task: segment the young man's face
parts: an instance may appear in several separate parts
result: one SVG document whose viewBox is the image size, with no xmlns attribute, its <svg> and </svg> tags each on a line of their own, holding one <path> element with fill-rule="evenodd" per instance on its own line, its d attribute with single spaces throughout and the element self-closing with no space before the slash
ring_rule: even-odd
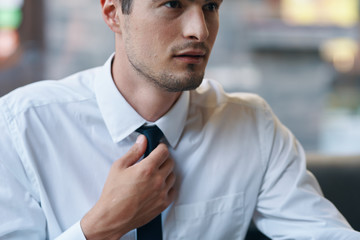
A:
<svg viewBox="0 0 360 240">
<path fill-rule="evenodd" d="M 210 54 L 212 48 L 216 38 L 219 26 L 219 14 L 218 10 L 222 0 L 178 0 L 174 1 L 162 0 L 133 0 L 131 14 L 121 16 L 122 28 L 122 40 L 127 58 L 133 69 L 138 74 L 165 90 L 175 92 L 193 89 L 200 85 L 204 75 L 205 70 Z"/>
</svg>

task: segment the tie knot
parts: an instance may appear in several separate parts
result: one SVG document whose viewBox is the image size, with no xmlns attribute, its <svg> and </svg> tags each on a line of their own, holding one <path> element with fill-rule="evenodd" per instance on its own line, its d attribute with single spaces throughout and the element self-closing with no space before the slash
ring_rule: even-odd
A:
<svg viewBox="0 0 360 240">
<path fill-rule="evenodd" d="M 145 157 L 149 155 L 151 151 L 153 151 L 158 145 L 163 135 L 162 131 L 155 125 L 153 126 L 143 126 L 137 129 L 136 131 L 144 135 L 147 139 L 147 148 L 144 155 Z"/>
</svg>

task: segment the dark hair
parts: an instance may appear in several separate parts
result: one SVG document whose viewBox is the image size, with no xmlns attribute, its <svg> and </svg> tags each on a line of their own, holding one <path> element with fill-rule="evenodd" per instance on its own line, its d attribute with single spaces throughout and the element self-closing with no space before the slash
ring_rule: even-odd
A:
<svg viewBox="0 0 360 240">
<path fill-rule="evenodd" d="M 122 13 L 128 15 L 131 13 L 132 4 L 133 0 L 119 0 L 121 1 Z"/>
</svg>

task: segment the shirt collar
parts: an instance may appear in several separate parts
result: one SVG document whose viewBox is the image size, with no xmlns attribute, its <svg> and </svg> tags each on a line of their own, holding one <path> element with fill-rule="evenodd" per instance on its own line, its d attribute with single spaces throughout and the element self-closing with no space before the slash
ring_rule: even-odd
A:
<svg viewBox="0 0 360 240">
<path fill-rule="evenodd" d="M 190 99 L 190 94 L 188 91 L 184 91 L 180 97 L 171 109 L 162 117 L 157 121 L 155 123 L 163 132 L 170 145 L 175 148 L 180 138 L 186 123 L 189 105 Z"/>
<path fill-rule="evenodd" d="M 112 61 L 114 57 L 114 53 L 99 71 L 95 80 L 95 92 L 99 108 L 108 130 L 114 142 L 119 142 L 127 137 L 146 122 L 130 105 L 121 94 L 118 90 L 113 80 L 111 72 Z M 157 121 L 155 123 L 163 132 L 170 145 L 174 148 L 177 144 L 184 128 L 187 116 L 190 95 L 188 91 L 184 91 L 173 107 L 162 117 Z"/>
</svg>

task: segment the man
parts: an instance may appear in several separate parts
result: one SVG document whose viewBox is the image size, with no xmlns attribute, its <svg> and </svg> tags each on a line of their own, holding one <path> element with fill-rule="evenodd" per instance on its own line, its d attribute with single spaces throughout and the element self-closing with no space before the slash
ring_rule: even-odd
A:
<svg viewBox="0 0 360 240">
<path fill-rule="evenodd" d="M 141 228 L 160 216 L 162 239 L 243 239 L 252 218 L 261 231 L 274 239 L 360 239 L 360 234 L 354 231 L 331 203 L 322 197 L 319 187 L 312 175 L 306 172 L 304 152 L 294 137 L 277 119 L 263 100 L 251 94 L 225 94 L 215 82 L 203 79 L 205 68 L 218 31 L 221 0 L 178 0 L 174 1 L 154 0 L 101 0 L 102 12 L 106 23 L 115 32 L 116 52 L 104 66 L 79 73 L 61 81 L 45 81 L 19 89 L 1 99 L 0 116 L 0 130 L 2 134 L 0 142 L 0 239 L 135 239 Z M 142 158 L 150 140 L 136 131 L 143 125 L 157 126 L 164 135 L 162 142 L 147 156 Z"/>
</svg>

